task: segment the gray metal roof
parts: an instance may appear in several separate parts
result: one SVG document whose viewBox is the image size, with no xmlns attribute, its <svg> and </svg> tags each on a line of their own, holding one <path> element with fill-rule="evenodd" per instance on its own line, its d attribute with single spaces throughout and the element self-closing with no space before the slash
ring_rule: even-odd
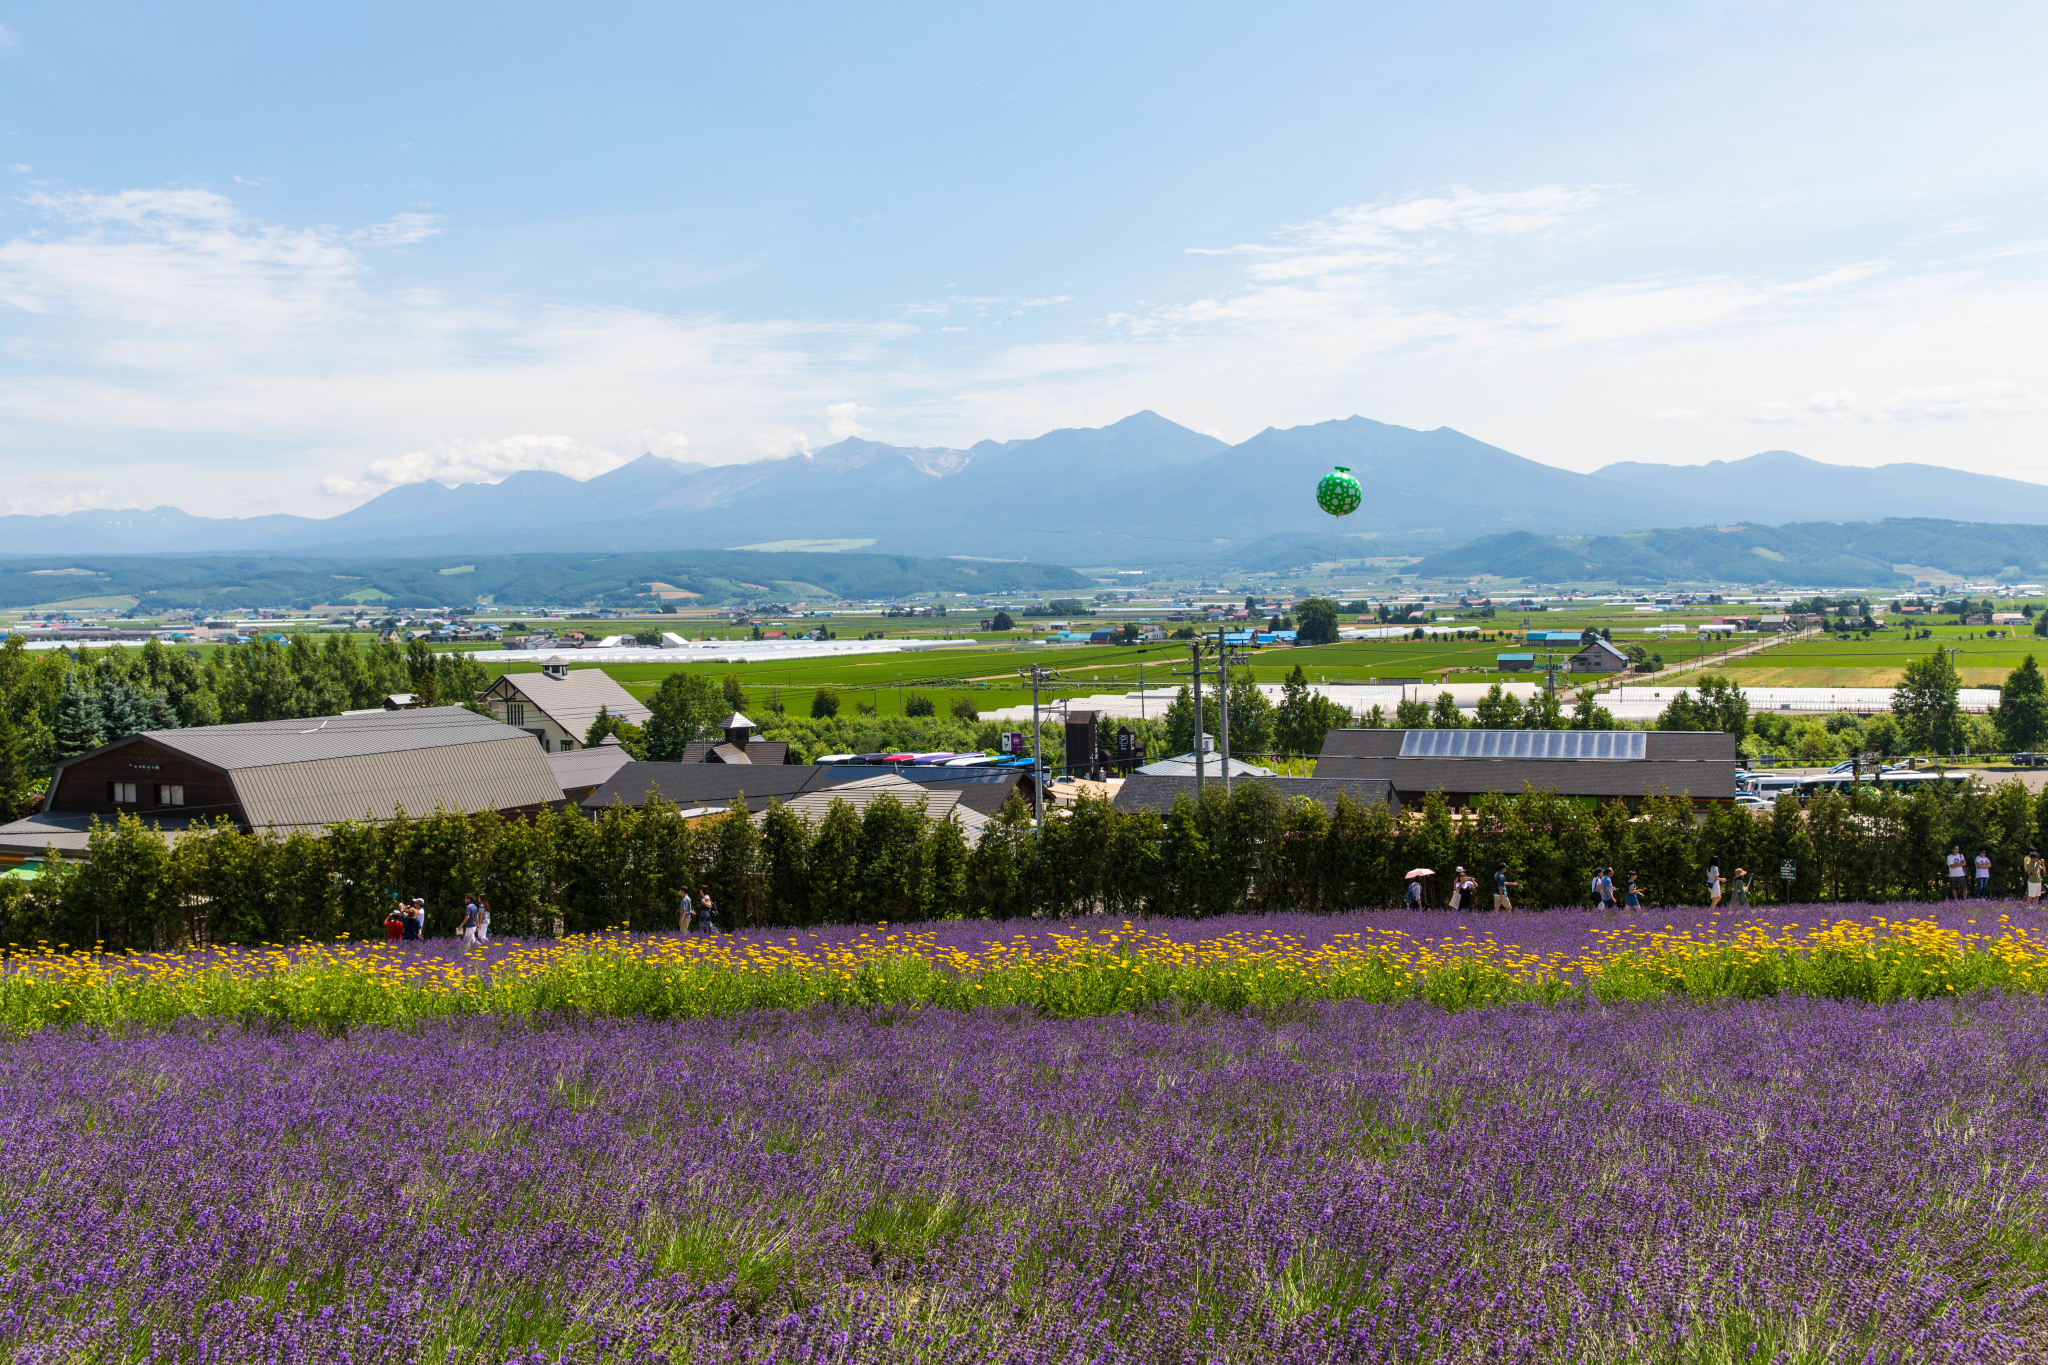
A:
<svg viewBox="0 0 2048 1365">
<path fill-rule="evenodd" d="M 35 813 L 0 826 L 0 853 L 17 856 L 40 857 L 49 848 L 55 848 L 60 854 L 78 856 L 86 852 L 92 823 L 96 820 L 111 827 L 116 817 L 80 812 Z M 145 815 L 140 817 L 145 824 L 154 825 L 173 841 L 182 836 L 191 826 L 210 822 L 201 817 L 158 817 Z"/>
<path fill-rule="evenodd" d="M 787 799 L 823 782 L 825 769 L 809 765 L 728 765 L 712 763 L 642 761 L 625 764 L 580 804 L 586 811 L 597 812 L 615 803 L 635 807 L 643 806 L 650 791 L 681 808 L 726 804 L 744 795 L 749 808 L 759 810 L 770 797 Z"/>
<path fill-rule="evenodd" d="M 1135 769 L 1136 774 L 1161 777 L 1178 776 L 1194 777 L 1196 771 L 1195 755 L 1190 754 L 1158 760 Z M 1241 761 L 1233 756 L 1229 761 L 1229 773 L 1234 778 L 1240 777 L 1257 778 L 1271 776 L 1273 770 Z M 1204 754 L 1202 767 L 1205 776 L 1220 780 L 1225 769 L 1221 753 Z"/>
<path fill-rule="evenodd" d="M 497 742 L 516 735 L 537 751 L 532 736 L 460 707 L 445 707 L 141 732 L 144 739 L 228 773 L 247 768 Z"/>
<path fill-rule="evenodd" d="M 547 754 L 546 759 L 557 780 L 565 791 L 596 787 L 607 781 L 622 768 L 635 761 L 614 736 L 608 736 L 599 746 Z"/>
<path fill-rule="evenodd" d="M 789 745 L 786 741 L 771 741 L 751 739 L 742 751 L 722 740 L 700 740 L 687 743 L 680 761 L 686 763 L 736 762 L 759 766 L 784 765 L 788 763 Z M 726 754 L 736 754 L 738 758 L 727 758 Z"/>
<path fill-rule="evenodd" d="M 570 669 L 557 676 L 543 672 L 504 674 L 489 688 L 489 695 L 516 696 L 539 708 L 548 718 L 580 743 L 602 707 L 608 714 L 642 726 L 651 718 L 651 710 L 599 668 Z"/>
<path fill-rule="evenodd" d="M 1272 788 L 1285 798 L 1307 798 L 1334 812 L 1340 793 L 1357 805 L 1383 803 L 1399 807 L 1392 783 L 1384 780 L 1279 776 L 1233 779 Z M 1112 803 L 1115 810 L 1168 812 L 1182 793 L 1194 800 L 1197 786 L 1192 777 L 1139 775 L 1125 778 Z M 1220 793 L 1221 782 L 1212 778 L 1207 785 Z"/>
<path fill-rule="evenodd" d="M 388 818 L 402 808 L 411 815 L 427 815 L 439 808 L 465 812 L 538 808 L 562 801 L 563 792 L 544 754 L 530 735 L 514 730 L 504 737 L 480 742 L 346 756 L 237 769 L 230 775 L 246 819 L 252 827 L 316 827 L 363 818 Z"/>
<path fill-rule="evenodd" d="M 1604 797 L 1687 794 L 1696 799 L 1733 800 L 1737 764 L 1732 760 L 1601 762 L 1570 759 L 1515 759 L 1348 757 L 1326 755 L 1317 761 L 1317 776 L 1390 782 L 1406 801 L 1433 790 L 1452 795 L 1520 792 L 1527 788 L 1556 790 L 1559 794 Z"/>
<path fill-rule="evenodd" d="M 805 792 L 782 802 L 793 813 L 813 823 L 824 819 L 834 801 L 843 801 L 860 814 L 875 800 L 894 800 L 913 810 L 922 804 L 926 818 L 932 822 L 957 821 L 970 845 L 977 841 L 990 818 L 960 803 L 961 790 L 913 783 L 895 775 L 887 774 Z"/>
</svg>

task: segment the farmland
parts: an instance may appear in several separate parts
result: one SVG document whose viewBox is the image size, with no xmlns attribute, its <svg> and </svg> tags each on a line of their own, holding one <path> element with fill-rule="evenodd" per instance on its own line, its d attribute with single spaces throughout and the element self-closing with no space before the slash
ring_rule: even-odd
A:
<svg viewBox="0 0 2048 1365">
<path fill-rule="evenodd" d="M 1520 1361 L 2020 1361 L 2040 1343 L 2042 1080 L 2048 1004 L 2023 995 L 1866 1006 L 1819 1000 L 1531 1007 L 1467 1013 L 1346 1001 L 1291 1011 L 1062 1019 L 1025 1010 L 760 1012 L 685 1021 L 467 1020 L 331 1031 L 188 1026 L 136 1035 L 53 1029 L 0 1050 L 0 1180 L 13 1228 L 0 1346 L 16 1359 L 529 1363 L 989 1362 Z"/>
</svg>

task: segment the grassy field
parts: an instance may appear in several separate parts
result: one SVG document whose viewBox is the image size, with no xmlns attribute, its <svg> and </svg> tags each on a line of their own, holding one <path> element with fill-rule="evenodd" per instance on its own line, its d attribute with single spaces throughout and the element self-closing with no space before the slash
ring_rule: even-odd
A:
<svg viewBox="0 0 2048 1365">
<path fill-rule="evenodd" d="M 1901 681 L 1906 664 L 1938 647 L 1956 649 L 1955 663 L 1967 686 L 1999 685 L 2028 655 L 2048 659 L 2048 641 L 2028 634 L 1986 640 L 1984 627 L 1933 626 L 1930 639 L 1907 639 L 1904 631 L 1848 640 L 1827 637 L 1801 639 L 1730 665 L 1730 671 L 1748 686 L 1891 686 Z"/>
<path fill-rule="evenodd" d="M 1139 646 L 1059 646 L 991 645 L 908 654 L 881 654 L 702 667 L 718 675 L 736 674 L 751 697 L 777 690 L 791 707 L 823 685 L 839 691 L 844 703 L 873 705 L 879 714 L 900 714 L 903 697 L 915 691 L 940 699 L 970 695 L 979 709 L 988 710 L 1029 702 L 1030 689 L 1017 680 L 1016 671 L 1038 663 L 1061 676 L 1040 694 L 1050 697 L 1180 686 L 1189 658 L 1185 641 Z M 1314 682 L 1357 682 L 1428 679 L 1492 669 L 1496 653 L 1520 650 L 1516 643 L 1391 640 L 1253 651 L 1249 665 L 1260 683 L 1281 684 L 1298 664 Z M 686 663 L 603 663 L 604 670 L 638 696 L 650 697 L 667 674 Z M 539 658 L 532 663 L 487 665 L 493 673 L 538 671 Z"/>
</svg>

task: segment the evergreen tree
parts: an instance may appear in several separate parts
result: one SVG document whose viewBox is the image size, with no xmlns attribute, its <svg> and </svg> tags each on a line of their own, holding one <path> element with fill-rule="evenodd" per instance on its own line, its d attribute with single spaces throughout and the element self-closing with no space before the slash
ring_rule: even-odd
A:
<svg viewBox="0 0 2048 1365">
<path fill-rule="evenodd" d="M 1259 688 L 1251 668 L 1244 668 L 1233 673 L 1229 680 L 1230 738 L 1232 754 L 1257 754 L 1269 751 L 1272 743 L 1272 705 Z"/>
<path fill-rule="evenodd" d="M 1908 662 L 1903 682 L 1894 690 L 1891 709 L 1903 732 L 1906 743 L 1913 751 L 1943 754 L 1954 753 L 1962 747 L 1966 733 L 1959 702 L 1960 678 L 1947 652 L 1938 648 L 1928 656 Z"/>
<path fill-rule="evenodd" d="M 90 686 L 80 671 L 73 671 L 65 675 L 56 716 L 56 758 L 64 759 L 99 748 L 104 741 L 105 723 L 101 710 L 98 688 Z"/>
<path fill-rule="evenodd" d="M 1344 708 L 1311 689 L 1301 666 L 1297 664 L 1283 686 L 1283 700 L 1275 712 L 1274 725 L 1275 739 L 1279 753 L 1311 755 L 1319 754 L 1328 731 L 1349 725 L 1350 717 Z"/>
<path fill-rule="evenodd" d="M 1477 704 L 1475 717 L 1478 728 L 1493 730 L 1520 729 L 1524 722 L 1523 706 L 1518 699 L 1506 693 L 1502 684 L 1496 680 Z"/>
<path fill-rule="evenodd" d="M 643 759 L 647 757 L 642 730 L 621 717 L 611 714 L 606 706 L 602 706 L 586 731 L 583 741 L 585 748 L 596 748 L 609 736 L 617 737 L 621 745 L 636 759 Z"/>
<path fill-rule="evenodd" d="M 1577 730 L 1612 730 L 1617 728 L 1617 724 L 1611 712 L 1598 704 L 1592 689 L 1586 688 L 1579 692 L 1570 727 Z"/>
<path fill-rule="evenodd" d="M 0 703 L 0 820 L 13 820 L 26 813 L 31 805 L 28 757 L 19 726 L 14 721 L 7 706 Z"/>
<path fill-rule="evenodd" d="M 1448 729 L 1464 728 L 1465 722 L 1451 693 L 1443 691 L 1439 695 L 1430 711 L 1430 722 L 1433 728 Z"/>
<path fill-rule="evenodd" d="M 2009 674 L 1993 714 L 2002 747 L 2010 751 L 2031 751 L 2037 749 L 2048 736 L 2048 681 L 2044 679 L 2034 657 L 2029 653 L 2019 667 Z"/>
<path fill-rule="evenodd" d="M 1334 601 L 1323 598 L 1312 598 L 1302 601 L 1295 609 L 1298 641 L 1303 644 L 1334 644 L 1338 637 L 1338 607 Z"/>
<path fill-rule="evenodd" d="M 1536 730 L 1551 730 L 1565 728 L 1562 704 L 1556 692 L 1547 688 L 1540 691 L 1525 705 L 1523 723 L 1525 728 Z"/>
</svg>

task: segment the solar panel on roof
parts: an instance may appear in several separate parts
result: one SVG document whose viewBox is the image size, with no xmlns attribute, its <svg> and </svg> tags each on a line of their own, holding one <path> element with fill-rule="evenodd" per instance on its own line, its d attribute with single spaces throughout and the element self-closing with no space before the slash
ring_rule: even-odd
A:
<svg viewBox="0 0 2048 1365">
<path fill-rule="evenodd" d="M 1646 733 L 1641 731 L 1565 731 L 1412 729 L 1405 732 L 1400 757 L 1520 759 L 1642 760 L 1646 757 Z"/>
</svg>

